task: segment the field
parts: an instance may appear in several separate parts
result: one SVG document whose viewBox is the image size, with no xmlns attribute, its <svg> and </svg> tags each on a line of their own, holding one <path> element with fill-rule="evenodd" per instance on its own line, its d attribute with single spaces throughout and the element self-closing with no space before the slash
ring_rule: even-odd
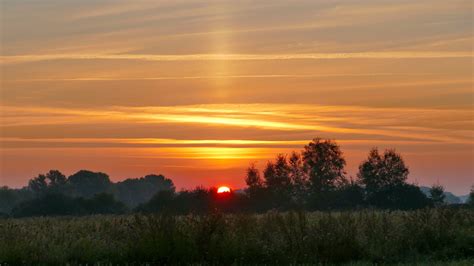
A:
<svg viewBox="0 0 474 266">
<path fill-rule="evenodd" d="M 184 216 L 148 215 L 100 216 L 9 219 L 0 219 L 0 261 L 7 264 L 102 263 L 121 263 L 181 264 L 194 263 L 217 264 L 294 264 L 304 263 L 317 264 L 345 263 L 359 265 L 376 263 L 381 264 L 400 264 L 398 263 L 474 265 L 474 209 L 450 209 L 446 208 L 403 212 L 394 212 L 366 210 L 347 212 L 301 212 L 254 214 L 225 214 L 215 213 L 203 216 L 193 215 Z"/>
</svg>

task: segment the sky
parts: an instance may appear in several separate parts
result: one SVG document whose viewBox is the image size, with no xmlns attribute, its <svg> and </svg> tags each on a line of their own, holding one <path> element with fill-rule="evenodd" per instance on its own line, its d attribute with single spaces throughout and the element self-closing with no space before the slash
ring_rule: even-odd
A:
<svg viewBox="0 0 474 266">
<path fill-rule="evenodd" d="M 113 181 L 161 173 L 172 179 L 178 188 L 191 188 L 197 185 L 243 187 L 246 167 L 254 161 L 260 169 L 278 154 L 299 151 L 314 137 L 333 139 L 340 145 L 346 159 L 348 176 L 356 177 L 358 167 L 373 146 L 381 149 L 394 148 L 402 155 L 410 169 L 409 182 L 428 186 L 439 183 L 456 194 L 467 194 L 474 181 L 473 2 L 460 0 L 383 1 L 377 0 L 330 1 L 192 1 L 54 0 L 32 1 L 1 0 L 0 45 L 1 88 L 0 99 L 0 185 L 22 187 L 30 178 L 55 168 L 68 175 L 82 169 L 106 172 Z"/>
</svg>

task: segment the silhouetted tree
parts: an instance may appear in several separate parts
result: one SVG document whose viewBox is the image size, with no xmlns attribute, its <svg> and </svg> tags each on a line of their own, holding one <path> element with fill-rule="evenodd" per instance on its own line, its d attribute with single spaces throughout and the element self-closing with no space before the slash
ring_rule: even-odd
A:
<svg viewBox="0 0 474 266">
<path fill-rule="evenodd" d="M 57 192 L 63 188 L 66 183 L 67 179 L 60 171 L 56 170 L 50 170 L 46 175 L 41 174 L 34 178 L 30 180 L 28 185 L 29 189 L 36 193 L 44 193 L 48 191 L 51 192 Z"/>
<path fill-rule="evenodd" d="M 36 193 L 41 193 L 46 191 L 48 186 L 46 180 L 46 176 L 42 174 L 40 174 L 40 175 L 36 177 L 29 180 L 28 188 L 32 191 Z"/>
<path fill-rule="evenodd" d="M 264 171 L 265 185 L 271 199 L 272 207 L 281 209 L 286 208 L 291 204 L 291 198 L 292 184 L 290 176 L 290 166 L 289 166 L 285 155 L 280 154 L 276 156 L 275 162 L 268 162 L 266 167 Z"/>
<path fill-rule="evenodd" d="M 267 181 L 267 185 L 270 189 L 274 188 L 276 190 L 281 190 L 285 192 L 288 191 L 291 186 L 290 169 L 289 165 L 288 164 L 286 156 L 282 154 L 278 154 L 274 164 L 274 173 L 273 177 L 269 177 L 266 181 Z"/>
<path fill-rule="evenodd" d="M 266 188 L 276 186 L 280 185 L 279 184 L 273 180 L 275 176 L 275 167 L 273 162 L 272 161 L 268 161 L 264 170 L 263 171 L 264 180 L 265 186 Z"/>
<path fill-rule="evenodd" d="M 308 178 L 305 171 L 303 161 L 301 156 L 299 153 L 293 152 L 289 159 L 290 177 L 292 183 L 293 189 L 292 193 L 293 201 L 299 206 L 303 206 L 306 202 L 306 197 L 308 190 Z"/>
<path fill-rule="evenodd" d="M 302 154 L 305 167 L 308 175 L 310 188 L 312 193 L 317 193 L 323 191 L 329 191 L 334 189 L 338 186 L 346 183 L 345 173 L 344 169 L 346 162 L 341 151 L 339 146 L 333 140 L 323 140 L 316 138 L 305 146 Z"/>
<path fill-rule="evenodd" d="M 259 170 L 258 170 L 253 162 L 247 169 L 246 176 L 245 180 L 247 185 L 247 189 L 245 189 L 245 195 L 242 195 L 241 199 L 245 199 L 245 204 L 243 200 L 240 202 L 248 208 L 258 212 L 261 212 L 271 208 L 272 202 L 271 194 L 269 192 L 265 184 L 264 180 L 262 180 Z M 268 171 L 267 175 L 273 175 L 273 163 Z"/>
<path fill-rule="evenodd" d="M 439 206 L 444 205 L 445 201 L 445 194 L 444 187 L 438 184 L 431 186 L 429 193 L 431 195 L 429 196 L 431 200 L 435 206 Z"/>
<path fill-rule="evenodd" d="M 247 185 L 247 187 L 246 192 L 252 197 L 256 197 L 258 193 L 260 193 L 263 187 L 263 180 L 262 180 L 258 169 L 256 168 L 255 163 L 253 163 L 247 168 L 245 181 Z"/>
<path fill-rule="evenodd" d="M 368 194 L 374 193 L 384 188 L 403 184 L 406 182 L 409 171 L 400 155 L 393 150 L 386 150 L 383 155 L 380 155 L 377 148 L 373 148 L 370 152 L 367 160 L 366 160 L 360 164 L 359 169 L 358 177 L 360 181 L 365 187 Z"/>
<path fill-rule="evenodd" d="M 370 151 L 367 161 L 360 163 L 358 176 L 360 184 L 363 184 L 366 192 L 367 201 L 370 205 L 382 208 L 395 209 L 413 209 L 425 207 L 429 205 L 430 201 L 418 186 L 407 184 L 406 182 L 409 172 L 400 154 L 396 153 L 393 149 L 385 150 L 384 154 L 380 155 L 376 147 Z"/>
<path fill-rule="evenodd" d="M 134 207 L 145 202 L 149 201 L 157 192 L 165 190 L 166 191 L 175 191 L 175 187 L 171 179 L 166 178 L 162 175 L 148 175 L 142 178 L 128 179 L 114 184 L 114 190 L 115 194 L 119 200 L 123 202 L 129 206 Z"/>
<path fill-rule="evenodd" d="M 68 177 L 67 181 L 72 191 L 72 195 L 79 197 L 91 198 L 93 196 L 100 193 L 108 192 L 111 190 L 112 184 L 107 174 L 99 172 L 95 172 L 84 170 L 80 170 L 80 171 Z"/>
<path fill-rule="evenodd" d="M 192 212 L 197 213 L 206 213 L 212 210 L 211 205 L 211 199 L 210 190 L 207 189 L 201 186 L 199 186 L 192 190 L 184 190 L 179 193 L 178 194 L 175 199 L 174 210 L 178 213 L 188 213 Z"/>
</svg>

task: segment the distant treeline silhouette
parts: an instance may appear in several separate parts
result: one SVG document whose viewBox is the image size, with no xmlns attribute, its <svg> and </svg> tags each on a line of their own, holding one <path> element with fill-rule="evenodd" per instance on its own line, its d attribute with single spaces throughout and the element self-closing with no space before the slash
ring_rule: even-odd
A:
<svg viewBox="0 0 474 266">
<path fill-rule="evenodd" d="M 122 213 L 148 201 L 157 193 L 164 190 L 174 192 L 175 188 L 173 182 L 162 175 L 148 175 L 142 178 L 130 179 L 115 183 L 111 182 L 108 175 L 104 173 L 82 170 L 66 178 L 60 171 L 52 170 L 47 173 L 38 175 L 30 180 L 28 186 L 20 189 L 13 189 L 6 187 L 0 187 L 0 213 L 18 216 L 61 215 L 72 215 L 104 213 Z"/>
<path fill-rule="evenodd" d="M 161 175 L 149 175 L 142 178 L 128 179 L 113 184 L 105 173 L 82 170 L 66 178 L 61 172 L 54 170 L 31 179 L 27 187 L 20 189 L 0 188 L 0 212 L 7 216 L 21 217 L 30 216 L 103 214 L 132 212 L 185 214 L 190 213 L 208 213 L 216 210 L 224 212 L 264 212 L 270 210 L 336 210 L 370 208 L 407 210 L 441 206 L 445 204 L 444 188 L 438 184 L 432 186 L 427 196 L 418 186 L 407 182 L 409 171 L 400 154 L 391 148 L 380 153 L 376 147 L 370 151 L 368 157 L 359 166 L 359 170 L 356 178 L 348 177 L 344 169 L 346 164 L 342 151 L 335 141 L 315 138 L 300 152 L 294 152 L 290 155 L 279 154 L 273 161 L 269 161 L 262 171 L 256 168 L 255 164 L 251 164 L 246 172 L 247 189 L 218 194 L 216 188 L 198 187 L 192 190 L 183 190 L 176 193 L 173 181 Z M 468 206 L 474 205 L 474 190 L 471 190 Z"/>
</svg>

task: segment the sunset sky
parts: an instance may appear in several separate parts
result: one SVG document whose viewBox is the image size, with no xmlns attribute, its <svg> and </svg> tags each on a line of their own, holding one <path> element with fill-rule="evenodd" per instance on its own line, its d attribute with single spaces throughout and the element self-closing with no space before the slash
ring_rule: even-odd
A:
<svg viewBox="0 0 474 266">
<path fill-rule="evenodd" d="M 359 163 L 366 158 L 370 147 L 394 148 L 402 154 L 410 168 L 409 181 L 428 186 L 438 182 L 454 193 L 466 194 L 474 181 L 473 2 L 453 0 L 401 1 L 150 1 L 74 1 L 54 0 L 32 1 L 2 0 L 1 4 L 0 185 L 19 187 L 27 184 L 27 180 L 50 169 L 57 169 L 68 175 L 82 169 L 106 172 L 114 181 L 142 176 L 151 173 L 161 173 L 172 179 L 178 188 L 226 185 L 236 188 L 244 186 L 245 168 L 253 161 L 261 168 L 277 154 L 300 150 L 314 137 L 335 139 L 341 146 L 347 161 L 347 174 L 355 177 Z"/>
</svg>

